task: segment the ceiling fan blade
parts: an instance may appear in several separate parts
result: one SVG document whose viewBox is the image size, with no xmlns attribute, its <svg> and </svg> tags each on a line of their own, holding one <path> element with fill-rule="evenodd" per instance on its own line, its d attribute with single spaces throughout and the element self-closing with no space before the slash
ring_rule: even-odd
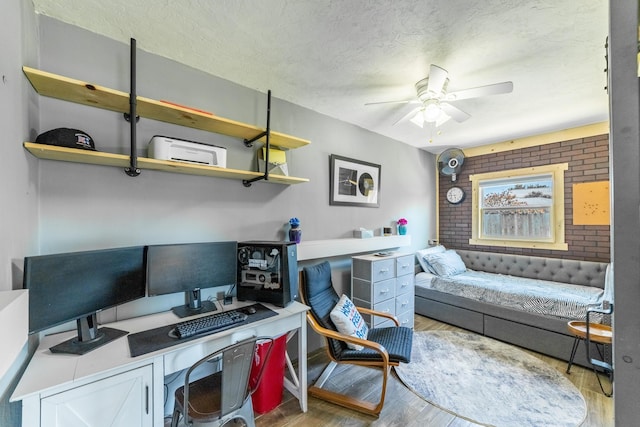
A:
<svg viewBox="0 0 640 427">
<path fill-rule="evenodd" d="M 415 99 L 411 99 L 409 100 L 387 101 L 377 102 L 366 103 L 363 105 L 371 105 L 390 104 L 401 104 L 403 103 L 408 104 L 406 103 L 415 104 L 420 103 L 420 101 Z"/>
<path fill-rule="evenodd" d="M 440 103 L 440 107 L 443 112 L 458 122 L 462 122 L 472 117 L 467 113 L 452 105 L 447 103 Z"/>
<path fill-rule="evenodd" d="M 452 118 L 451 117 L 443 111 L 443 113 L 436 119 L 435 126 L 438 127 L 445 123 Z"/>
<path fill-rule="evenodd" d="M 394 127 L 395 125 L 400 123 L 405 122 L 411 119 L 422 107 L 418 107 L 414 108 L 395 122 L 393 123 Z"/>
<path fill-rule="evenodd" d="M 479 97 L 486 96 L 508 93 L 513 92 L 513 83 L 510 81 L 499 83 L 456 91 L 447 93 L 445 97 L 445 101 L 454 101 Z"/>
<path fill-rule="evenodd" d="M 431 64 L 428 79 L 427 91 L 436 95 L 441 94 L 447 79 L 448 72 L 442 68 L 435 65 Z"/>
</svg>

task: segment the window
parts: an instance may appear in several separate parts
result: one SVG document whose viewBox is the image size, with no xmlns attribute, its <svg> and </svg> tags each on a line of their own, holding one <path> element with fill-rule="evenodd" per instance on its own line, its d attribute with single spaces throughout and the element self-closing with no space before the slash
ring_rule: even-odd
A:
<svg viewBox="0 0 640 427">
<path fill-rule="evenodd" d="M 567 250 L 564 234 L 564 171 L 568 169 L 568 163 L 471 175 L 473 194 L 473 219 L 471 244 L 496 246 Z"/>
</svg>

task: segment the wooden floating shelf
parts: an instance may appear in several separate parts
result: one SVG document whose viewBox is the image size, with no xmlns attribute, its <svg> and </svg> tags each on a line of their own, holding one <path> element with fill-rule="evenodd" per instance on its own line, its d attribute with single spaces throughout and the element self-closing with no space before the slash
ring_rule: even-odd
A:
<svg viewBox="0 0 640 427">
<path fill-rule="evenodd" d="M 79 149 L 25 142 L 24 147 L 37 158 L 45 159 L 117 167 L 125 168 L 130 166 L 130 157 L 126 155 Z M 154 170 L 185 174 L 241 180 L 264 176 L 262 172 L 256 172 L 177 162 L 138 157 L 137 164 L 140 169 Z M 282 184 L 295 184 L 308 182 L 308 179 L 271 174 L 266 182 Z"/>
<path fill-rule="evenodd" d="M 129 93 L 120 91 L 24 66 L 23 71 L 36 91 L 41 95 L 122 113 L 129 113 Z M 250 125 L 172 104 L 143 97 L 137 96 L 137 114 L 142 117 L 244 139 L 251 139 L 264 132 L 265 128 Z M 270 131 L 270 145 L 291 149 L 302 147 L 310 143 L 310 141 L 277 132 Z M 265 138 L 259 140 L 264 142 Z"/>
</svg>

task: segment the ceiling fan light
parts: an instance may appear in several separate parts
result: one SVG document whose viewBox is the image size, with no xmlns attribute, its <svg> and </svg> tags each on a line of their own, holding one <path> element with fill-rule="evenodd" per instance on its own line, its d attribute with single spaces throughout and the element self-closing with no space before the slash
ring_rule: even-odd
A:
<svg viewBox="0 0 640 427">
<path fill-rule="evenodd" d="M 443 112 L 437 103 L 431 102 L 426 105 L 423 112 L 424 121 L 431 123 L 436 122 Z"/>
</svg>

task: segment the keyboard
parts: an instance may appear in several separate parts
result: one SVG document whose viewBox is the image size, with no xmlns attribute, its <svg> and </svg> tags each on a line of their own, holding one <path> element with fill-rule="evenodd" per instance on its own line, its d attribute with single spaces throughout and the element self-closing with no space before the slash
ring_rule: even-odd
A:
<svg viewBox="0 0 640 427">
<path fill-rule="evenodd" d="M 190 320 L 176 324 L 174 331 L 177 338 L 182 339 L 201 334 L 213 332 L 224 329 L 244 321 L 248 318 L 247 314 L 234 310 L 224 312 L 220 312 Z"/>
</svg>

